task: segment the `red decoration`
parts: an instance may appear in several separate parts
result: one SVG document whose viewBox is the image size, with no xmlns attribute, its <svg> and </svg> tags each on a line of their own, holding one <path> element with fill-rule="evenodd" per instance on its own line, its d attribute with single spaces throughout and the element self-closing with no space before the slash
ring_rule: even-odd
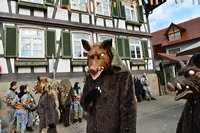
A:
<svg viewBox="0 0 200 133">
<path fill-rule="evenodd" d="M 0 73 L 2 73 L 2 67 L 0 65 Z"/>
</svg>

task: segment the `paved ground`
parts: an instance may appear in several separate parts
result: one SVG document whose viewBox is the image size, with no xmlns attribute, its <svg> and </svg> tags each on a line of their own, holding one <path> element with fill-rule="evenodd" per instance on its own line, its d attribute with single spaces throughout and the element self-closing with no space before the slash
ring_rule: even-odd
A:
<svg viewBox="0 0 200 133">
<path fill-rule="evenodd" d="M 158 97 L 157 96 L 157 100 L 151 101 L 144 101 L 140 103 L 137 104 L 138 108 L 137 112 L 137 133 L 175 133 L 177 123 L 184 105 L 185 100 L 177 101 L 176 102 L 172 99 L 174 99 L 174 95 L 167 95 Z M 77 123 L 73 124 L 66 128 L 64 126 L 60 125 L 57 126 L 58 133 L 85 133 L 87 123 L 84 119 L 82 123 Z M 37 129 L 35 126 L 35 132 L 33 133 L 37 133 Z"/>
</svg>

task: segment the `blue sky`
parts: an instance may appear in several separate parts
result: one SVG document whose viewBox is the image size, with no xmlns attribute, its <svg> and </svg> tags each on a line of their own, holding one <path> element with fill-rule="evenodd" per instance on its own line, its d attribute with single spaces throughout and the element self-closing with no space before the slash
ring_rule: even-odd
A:
<svg viewBox="0 0 200 133">
<path fill-rule="evenodd" d="M 181 0 L 177 0 L 178 2 L 178 4 L 175 3 L 175 0 L 167 0 L 167 2 L 166 2 L 160 6 L 158 8 L 154 9 L 153 13 L 149 15 L 149 19 L 151 32 L 154 32 L 162 29 L 167 27 L 173 22 L 174 24 L 178 24 L 185 21 L 195 18 L 200 17 L 200 4 L 198 4 L 198 0 L 195 0 L 195 4 L 192 3 L 192 0 L 184 0 L 184 2 L 179 1 Z"/>
</svg>

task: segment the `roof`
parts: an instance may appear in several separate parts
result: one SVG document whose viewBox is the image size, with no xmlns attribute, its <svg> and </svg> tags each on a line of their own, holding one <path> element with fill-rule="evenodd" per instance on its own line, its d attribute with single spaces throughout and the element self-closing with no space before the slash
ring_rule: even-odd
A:
<svg viewBox="0 0 200 133">
<path fill-rule="evenodd" d="M 181 56 L 177 56 L 174 54 L 168 54 L 162 53 L 158 53 L 158 56 L 167 60 L 174 62 L 178 61 L 176 60 L 189 61 L 190 59 L 190 57 L 185 55 Z"/>
<path fill-rule="evenodd" d="M 178 52 L 176 55 L 192 55 L 196 53 L 200 52 L 200 41 L 196 43 Z"/>
<path fill-rule="evenodd" d="M 155 45 L 162 44 L 162 46 L 166 46 L 171 45 L 182 42 L 188 41 L 194 39 L 200 38 L 200 17 L 194 19 L 178 24 L 177 23 L 177 27 L 181 27 L 182 29 L 186 29 L 185 30 L 182 35 L 182 38 L 179 40 L 171 41 L 169 42 L 165 35 L 165 31 L 166 33 L 167 31 L 171 25 L 175 25 L 174 23 L 170 24 L 170 26 L 166 28 L 152 33 L 152 44 Z"/>
</svg>

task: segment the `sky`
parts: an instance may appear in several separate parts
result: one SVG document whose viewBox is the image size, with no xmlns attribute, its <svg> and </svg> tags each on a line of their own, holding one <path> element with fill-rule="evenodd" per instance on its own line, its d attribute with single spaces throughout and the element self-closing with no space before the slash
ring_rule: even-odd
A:
<svg viewBox="0 0 200 133">
<path fill-rule="evenodd" d="M 181 2 L 181 0 L 177 0 L 178 2 L 178 4 L 175 3 L 175 0 L 168 0 L 165 3 L 153 10 L 153 13 L 149 15 L 149 20 L 151 32 L 153 32 L 166 28 L 173 22 L 174 24 L 178 24 L 195 18 L 200 17 L 200 3 L 199 4 L 198 1 L 199 0 L 195 0 L 195 4 L 192 3 L 193 0 L 184 0 L 184 2 Z"/>
</svg>

